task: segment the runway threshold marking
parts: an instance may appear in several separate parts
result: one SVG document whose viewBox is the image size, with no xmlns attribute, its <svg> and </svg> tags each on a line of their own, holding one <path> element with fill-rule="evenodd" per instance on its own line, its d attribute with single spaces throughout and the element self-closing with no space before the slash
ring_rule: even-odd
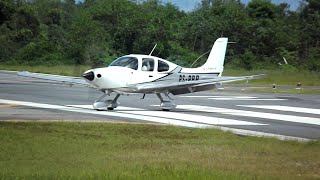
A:
<svg viewBox="0 0 320 180">
<path fill-rule="evenodd" d="M 125 111 L 140 110 L 145 110 L 140 108 L 136 108 L 128 107 L 120 106 L 116 108 L 116 111 Z M 68 107 L 73 107 L 87 109 L 92 109 L 93 111 L 93 105 L 65 105 Z"/>
<path fill-rule="evenodd" d="M 156 117 L 168 119 L 172 119 L 181 120 L 185 121 L 198 123 L 202 124 L 219 125 L 247 125 L 251 126 L 253 125 L 257 126 L 262 125 L 267 125 L 269 124 L 256 123 L 245 121 L 229 119 L 216 117 L 211 117 L 199 115 L 195 115 L 183 113 L 174 112 L 154 111 L 147 110 L 143 109 L 132 108 L 126 107 L 118 107 L 114 112 L 124 113 L 131 114 L 147 116 L 152 117 Z M 89 106 L 83 105 L 69 105 L 67 106 L 74 107 L 78 107 L 92 109 L 92 106 L 88 105 Z"/>
<path fill-rule="evenodd" d="M 82 108 L 69 107 L 65 106 L 58 105 L 54 105 L 38 103 L 18 101 L 0 99 L 0 103 L 9 104 L 16 104 L 20 105 L 40 108 L 47 109 L 52 109 L 73 112 L 77 112 L 81 113 L 94 114 L 109 116 L 123 117 L 128 118 L 134 119 L 138 119 L 142 121 L 147 121 L 156 122 L 164 124 L 176 125 L 180 126 L 196 128 L 213 128 L 234 133 L 237 134 L 249 136 L 268 137 L 272 137 L 284 140 L 310 141 L 309 139 L 297 137 L 289 136 L 282 135 L 248 130 L 232 128 L 220 126 L 211 125 L 182 121 L 170 119 L 154 117 L 152 116 L 138 115 L 132 114 L 128 116 L 128 114 L 122 112 L 118 113 L 117 112 L 99 111 L 95 111 L 91 109 L 87 109 L 84 107 L 89 107 L 88 105 L 82 106 Z"/>
<path fill-rule="evenodd" d="M 186 109 L 190 110 L 203 112 L 218 113 L 231 115 L 240 116 L 251 117 L 276 120 L 291 122 L 307 124 L 316 125 L 320 125 L 320 119 L 318 118 L 307 117 L 290 115 L 277 114 L 273 113 L 257 112 L 253 111 L 241 110 L 222 108 L 213 107 L 194 105 L 178 105 L 177 108 L 182 109 Z"/>
<path fill-rule="evenodd" d="M 94 114 L 108 116 L 121 117 L 142 120 L 155 122 L 176 125 L 184 126 L 189 127 L 210 127 L 210 125 L 257 125 L 255 126 L 262 125 L 268 125 L 266 124 L 249 122 L 230 119 L 211 117 L 202 116 L 180 113 L 173 112 L 153 111 L 148 111 L 135 108 L 124 107 L 120 108 L 120 111 L 96 111 L 92 109 L 92 106 L 74 105 L 63 106 L 47 104 L 19 101 L 5 100 L 1 99 L 0 103 L 4 103 L 17 104 L 26 106 L 30 106 L 39 108 L 52 109 L 75 112 Z"/>
<path fill-rule="evenodd" d="M 207 99 L 216 100 L 230 100 L 245 101 L 283 101 L 287 99 L 264 99 L 256 98 L 258 99 L 252 98 L 209 98 Z"/>
<path fill-rule="evenodd" d="M 246 107 L 262 109 L 278 110 L 281 111 L 295 112 L 311 114 L 315 114 L 320 115 L 320 109 L 309 108 L 295 107 L 287 106 L 271 105 L 236 105 L 242 107 Z"/>
<path fill-rule="evenodd" d="M 39 108 L 46 109 L 52 109 L 65 111 L 82 113 L 99 115 L 106 116 L 121 117 L 125 118 L 136 119 L 142 121 L 156 122 L 159 123 L 173 125 L 188 127 L 199 128 L 208 128 L 212 127 L 212 126 L 205 124 L 196 123 L 178 120 L 162 118 L 149 116 L 130 114 L 116 112 L 104 111 L 96 111 L 92 109 L 83 109 L 58 105 L 54 105 L 48 104 L 38 103 L 19 101 L 0 99 L 0 103 L 9 104 L 16 104 L 26 106 Z"/>
<path fill-rule="evenodd" d="M 288 99 L 271 98 L 260 98 L 252 96 L 181 96 L 179 97 L 194 98 L 206 98 L 212 100 L 228 100 L 245 101 L 283 101 Z"/>
<path fill-rule="evenodd" d="M 180 97 L 195 98 L 232 98 L 247 99 L 256 98 L 258 97 L 250 96 L 194 96 L 191 95 L 187 96 L 178 96 Z"/>
</svg>

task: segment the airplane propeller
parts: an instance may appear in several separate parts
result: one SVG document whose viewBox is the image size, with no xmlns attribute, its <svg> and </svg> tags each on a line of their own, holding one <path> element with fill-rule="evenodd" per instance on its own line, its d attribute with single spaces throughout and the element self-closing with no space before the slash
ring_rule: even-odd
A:
<svg viewBox="0 0 320 180">
<path fill-rule="evenodd" d="M 87 72 L 83 74 L 83 77 L 90 81 L 93 81 L 94 79 L 94 72 L 90 71 L 91 72 Z"/>
</svg>

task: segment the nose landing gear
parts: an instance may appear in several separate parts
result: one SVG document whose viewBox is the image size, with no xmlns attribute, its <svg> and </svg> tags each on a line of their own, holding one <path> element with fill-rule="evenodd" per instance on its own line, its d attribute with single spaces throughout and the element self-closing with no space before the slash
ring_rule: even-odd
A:
<svg viewBox="0 0 320 180">
<path fill-rule="evenodd" d="M 93 108 L 98 111 L 110 110 L 114 110 L 112 109 L 117 108 L 120 103 L 118 102 L 117 101 L 120 96 L 120 94 L 117 94 L 115 98 L 112 100 L 100 101 L 108 95 L 106 94 L 105 94 L 103 95 L 97 100 L 95 102 L 93 105 Z"/>
</svg>

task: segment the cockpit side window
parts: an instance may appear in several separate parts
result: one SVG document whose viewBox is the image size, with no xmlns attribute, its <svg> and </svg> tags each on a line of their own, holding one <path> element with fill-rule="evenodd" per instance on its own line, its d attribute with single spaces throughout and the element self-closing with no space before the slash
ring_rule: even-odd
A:
<svg viewBox="0 0 320 180">
<path fill-rule="evenodd" d="M 140 70 L 145 71 L 153 71 L 154 69 L 154 59 L 148 58 L 143 58 L 142 61 L 142 69 Z"/>
<path fill-rule="evenodd" d="M 138 69 L 138 59 L 134 57 L 121 57 L 111 63 L 109 66 L 115 66 L 126 67 L 136 70 Z"/>
<path fill-rule="evenodd" d="M 169 65 L 166 63 L 160 60 L 158 60 L 158 70 L 157 68 L 158 72 L 162 72 L 170 70 L 169 69 Z"/>
</svg>

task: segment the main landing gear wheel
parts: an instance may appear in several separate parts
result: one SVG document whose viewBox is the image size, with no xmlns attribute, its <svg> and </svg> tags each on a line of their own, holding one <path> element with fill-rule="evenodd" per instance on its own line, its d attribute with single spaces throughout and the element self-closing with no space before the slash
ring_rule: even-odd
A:
<svg viewBox="0 0 320 180">
<path fill-rule="evenodd" d="M 176 106 L 176 104 L 170 101 L 164 101 L 160 93 L 155 94 L 157 95 L 161 102 L 160 104 L 160 108 L 164 111 L 169 111 L 175 108 Z"/>
<path fill-rule="evenodd" d="M 115 98 L 112 100 L 107 100 L 103 102 L 101 100 L 107 95 L 105 94 L 99 98 L 93 105 L 93 108 L 98 111 L 110 110 L 114 110 L 114 108 L 117 108 L 120 103 L 118 102 L 117 101 L 120 96 L 120 94 L 117 94 Z"/>
</svg>

